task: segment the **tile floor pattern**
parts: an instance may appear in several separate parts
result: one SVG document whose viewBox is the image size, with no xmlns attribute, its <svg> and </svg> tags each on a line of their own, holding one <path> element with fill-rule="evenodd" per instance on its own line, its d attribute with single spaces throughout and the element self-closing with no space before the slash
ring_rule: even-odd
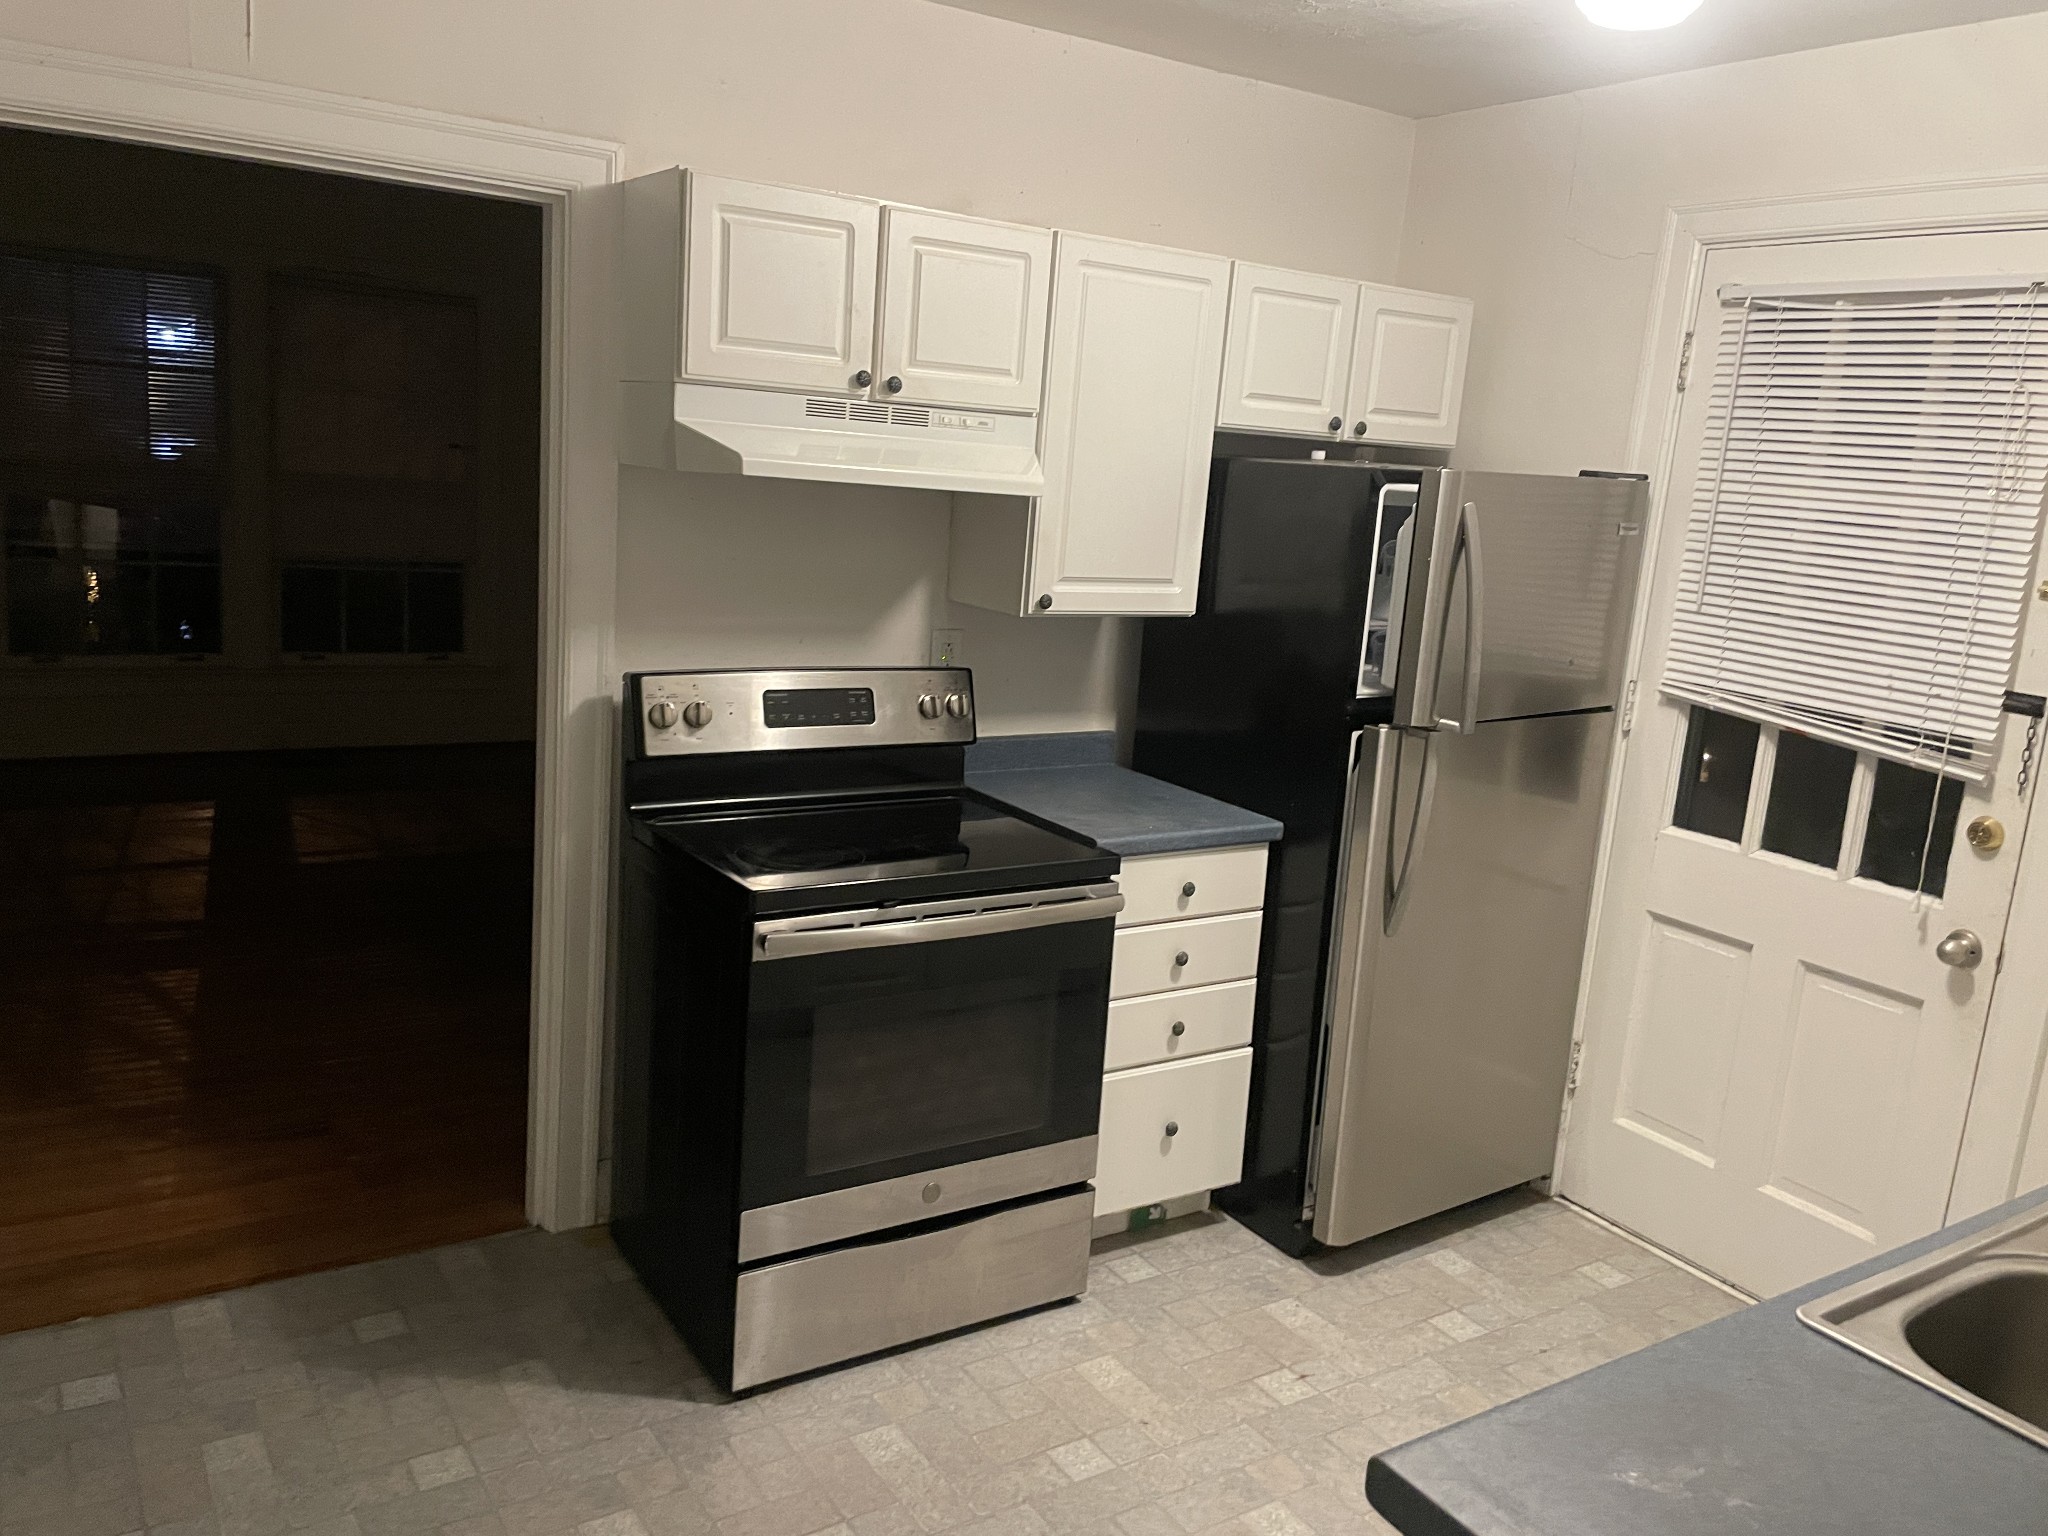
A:
<svg viewBox="0 0 2048 1536">
<path fill-rule="evenodd" d="M 920 1533 L 1303 1536 L 1385 1530 L 1359 1491 L 1371 1453 L 1732 1310 L 1730 1298 L 1558 1205 L 1514 1194 L 1336 1256 L 1297 1264 L 1227 1220 L 1204 1215 L 1098 1245 L 1084 1300 L 730 1402 L 715 1392 L 601 1235 L 524 1232 L 145 1311 L 0 1337 L 0 1536 L 699 1536 L 916 1536 Z"/>
</svg>

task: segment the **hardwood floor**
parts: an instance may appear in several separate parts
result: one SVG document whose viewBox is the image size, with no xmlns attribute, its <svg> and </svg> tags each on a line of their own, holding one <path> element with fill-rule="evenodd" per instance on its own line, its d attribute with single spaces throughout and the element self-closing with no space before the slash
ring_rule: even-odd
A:
<svg viewBox="0 0 2048 1536">
<path fill-rule="evenodd" d="M 515 746 L 0 764 L 0 1277 L 0 1332 L 117 1311 L 523 1226 L 531 876 L 532 749 Z"/>
</svg>

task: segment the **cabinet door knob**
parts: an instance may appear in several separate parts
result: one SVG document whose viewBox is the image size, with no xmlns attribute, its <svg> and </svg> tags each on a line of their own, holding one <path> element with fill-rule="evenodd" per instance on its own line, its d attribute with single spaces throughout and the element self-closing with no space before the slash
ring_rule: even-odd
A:
<svg viewBox="0 0 2048 1536">
<path fill-rule="evenodd" d="M 854 386 L 865 389 L 871 385 L 873 378 L 871 371 L 863 369 L 855 373 L 853 377 Z"/>
<path fill-rule="evenodd" d="M 1171 1025 L 1170 1034 L 1174 1037 L 1179 1037 L 1185 1034 L 1186 1026 L 1183 1021 L 1176 1021 Z"/>
<path fill-rule="evenodd" d="M 1189 962 L 1190 957 L 1187 951 L 1183 950 L 1177 952 L 1173 962 L 1175 967 L 1185 967 Z"/>
<path fill-rule="evenodd" d="M 1354 424 L 1353 431 L 1355 436 L 1364 437 L 1368 432 L 1368 422 L 1361 420 Z"/>
<path fill-rule="evenodd" d="M 1191 881 L 1186 881 L 1181 888 L 1181 894 L 1183 898 L 1191 898 L 1196 894 L 1197 886 L 1195 882 Z"/>
<path fill-rule="evenodd" d="M 1338 432 L 1342 430 L 1343 424 L 1342 416 L 1334 416 L 1329 420 L 1328 429 L 1333 432 Z"/>
<path fill-rule="evenodd" d="M 884 381 L 884 389 L 891 394 L 900 393 L 904 387 L 902 379 L 898 376 L 891 376 Z"/>
<path fill-rule="evenodd" d="M 1164 1130 L 1165 1136 L 1169 1138 L 1177 1136 L 1179 1129 L 1177 1122 L 1173 1121 L 1168 1121 L 1165 1125 Z"/>
<path fill-rule="evenodd" d="M 1053 605 L 1053 599 L 1051 594 L 1043 594 L 1037 600 L 1035 605 L 1038 610 L 1043 611 L 1049 610 Z"/>
</svg>

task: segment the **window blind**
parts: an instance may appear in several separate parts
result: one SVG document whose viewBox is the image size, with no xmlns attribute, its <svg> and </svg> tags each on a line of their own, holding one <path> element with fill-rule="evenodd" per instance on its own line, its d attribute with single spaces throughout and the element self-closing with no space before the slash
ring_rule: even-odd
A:
<svg viewBox="0 0 2048 1536">
<path fill-rule="evenodd" d="M 2010 279 L 1917 292 L 1722 291 L 1723 313 L 1663 688 L 1669 695 L 1978 782 L 1988 770 L 2017 649 L 2048 471 L 2048 301 L 2040 281 Z"/>
</svg>

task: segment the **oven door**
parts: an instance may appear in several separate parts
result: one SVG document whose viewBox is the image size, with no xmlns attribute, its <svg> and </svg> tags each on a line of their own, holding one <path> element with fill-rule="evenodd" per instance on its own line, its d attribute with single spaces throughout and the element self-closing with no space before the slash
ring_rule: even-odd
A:
<svg viewBox="0 0 2048 1536">
<path fill-rule="evenodd" d="M 1124 903 L 1114 886 L 1105 884 L 763 921 L 755 926 L 748 1011 L 739 1247 L 744 1262 L 1086 1182 L 1093 1176 L 1115 915 Z"/>
</svg>

